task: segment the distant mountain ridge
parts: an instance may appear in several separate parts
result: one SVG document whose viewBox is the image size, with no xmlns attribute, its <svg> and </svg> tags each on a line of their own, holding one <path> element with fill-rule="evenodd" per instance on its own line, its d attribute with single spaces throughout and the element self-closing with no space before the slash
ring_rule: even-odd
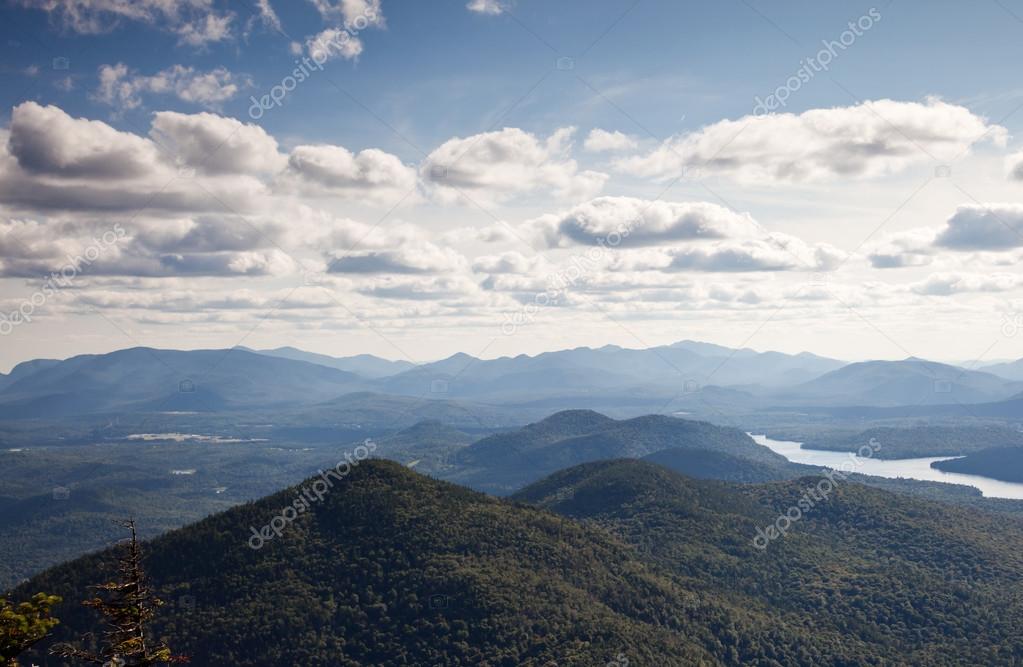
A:
<svg viewBox="0 0 1023 667">
<path fill-rule="evenodd" d="M 1023 384 L 1006 380 L 991 373 L 971 370 L 916 358 L 910 358 L 900 361 L 873 361 L 853 363 L 778 393 L 774 397 L 797 403 L 801 400 L 811 405 L 831 404 L 838 405 L 905 406 L 955 403 L 982 403 L 1003 400 L 1023 390 Z"/>
<path fill-rule="evenodd" d="M 598 348 L 583 347 L 537 354 L 482 360 L 460 353 L 439 361 L 423 365 L 384 380 L 379 386 L 388 393 L 418 393 L 439 381 L 446 383 L 446 391 L 453 396 L 471 396 L 493 400 L 530 400 L 549 395 L 587 395 L 626 390 L 635 387 L 655 388 L 664 395 L 692 386 L 721 385 L 747 385 L 782 386 L 808 380 L 843 366 L 844 362 L 805 353 L 792 355 L 776 352 L 758 352 L 748 349 L 735 350 L 707 343 L 682 341 L 674 344 L 644 349 L 632 349 L 611 345 Z"/>
<path fill-rule="evenodd" d="M 224 350 L 161 350 L 140 347 L 99 355 L 82 355 L 54 363 L 48 363 L 8 385 L 0 393 L 0 418 L 48 417 L 118 411 L 213 411 L 262 406 L 298 404 L 322 400 L 364 388 L 367 381 L 354 374 L 306 362 L 275 358 L 238 349 Z"/>
<path fill-rule="evenodd" d="M 414 368 L 415 364 L 402 360 L 389 360 L 368 354 L 361 354 L 345 357 L 335 357 L 323 354 L 309 352 L 288 346 L 273 349 L 255 350 L 248 348 L 239 348 L 260 354 L 313 363 L 353 373 L 371 379 L 387 377 Z"/>
<path fill-rule="evenodd" d="M 639 351 L 618 347 L 584 348 L 484 360 L 462 353 L 421 366 L 365 355 L 337 358 L 291 348 L 257 351 L 239 347 L 228 350 L 160 350 L 139 347 L 98 355 L 81 355 L 64 360 L 34 360 L 17 365 L 9 375 L 0 375 L 0 419 L 92 414 L 135 410 L 218 411 L 318 404 L 355 391 L 430 400 L 444 399 L 502 406 L 547 414 L 562 409 L 595 408 L 621 416 L 660 412 L 696 412 L 706 418 L 712 413 L 796 408 L 851 407 L 879 408 L 942 405 L 986 405 L 1023 397 L 1023 384 L 991 373 L 912 358 L 898 361 L 843 362 L 806 353 L 796 355 L 727 348 L 707 343 L 685 341 Z"/>
</svg>

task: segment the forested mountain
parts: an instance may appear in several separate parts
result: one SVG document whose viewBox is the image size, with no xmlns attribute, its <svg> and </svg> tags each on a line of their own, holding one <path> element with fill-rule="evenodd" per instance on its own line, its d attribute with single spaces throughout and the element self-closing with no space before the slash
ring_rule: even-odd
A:
<svg viewBox="0 0 1023 667">
<path fill-rule="evenodd" d="M 752 538 L 806 498 L 809 489 L 819 489 L 820 476 L 752 487 L 688 480 L 643 462 L 616 461 L 588 464 L 559 472 L 513 496 L 608 530 L 633 545 L 648 561 L 674 574 L 681 586 L 697 588 L 706 599 L 727 599 L 754 615 L 764 614 L 824 652 L 825 657 L 812 657 L 814 647 L 776 647 L 765 664 L 797 665 L 802 664 L 1013 665 L 1023 656 L 1023 641 L 1017 631 L 1023 612 L 1014 584 L 1023 573 L 1023 525 L 1020 520 L 909 498 L 853 483 L 840 483 L 790 525 L 786 536 L 769 541 L 762 550 L 753 545 Z"/>
<path fill-rule="evenodd" d="M 155 540 L 146 546 L 148 571 L 158 593 L 171 602 L 156 628 L 178 652 L 190 655 L 192 664 L 252 666 L 487 665 L 607 664 L 618 655 L 628 656 L 631 664 L 669 664 L 674 661 L 711 664 L 707 650 L 686 628 L 681 594 L 668 579 L 642 564 L 632 550 L 608 534 L 539 510 L 502 501 L 418 475 L 392 462 L 366 461 L 258 551 L 249 547 L 250 526 L 261 527 L 297 498 L 299 486 L 231 510 Z M 61 591 L 66 602 L 54 612 L 62 621 L 54 635 L 58 640 L 93 629 L 95 620 L 77 601 L 93 594 L 88 587 L 107 574 L 109 555 L 82 558 L 42 574 L 25 587 Z M 56 660 L 37 653 L 28 657 L 40 665 L 60 664 Z"/>
<path fill-rule="evenodd" d="M 684 475 L 700 479 L 712 479 L 745 483 L 757 483 L 790 479 L 795 477 L 817 473 L 822 470 L 818 467 L 788 462 L 771 462 L 752 459 L 711 450 L 680 448 L 670 448 L 655 452 L 642 458 L 642 460 L 662 466 Z"/>
<path fill-rule="evenodd" d="M 500 433 L 478 441 L 454 454 L 452 462 L 456 468 L 448 478 L 496 494 L 508 493 L 559 469 L 585 462 L 611 458 L 638 458 L 666 449 L 706 450 L 743 457 L 753 462 L 780 465 L 788 462 L 783 457 L 756 443 L 740 430 L 706 423 L 658 415 L 649 415 L 626 420 L 614 420 L 594 411 L 572 410 L 560 412 L 516 431 Z"/>
<path fill-rule="evenodd" d="M 1007 447 L 993 447 L 974 452 L 959 458 L 933 462 L 930 467 L 949 472 L 979 475 L 1008 482 L 1023 483 L 1023 446 L 1018 445 Z"/>
<path fill-rule="evenodd" d="M 758 549 L 752 539 L 821 479 L 816 477 L 758 486 L 693 480 L 643 461 L 604 461 L 564 470 L 503 501 L 416 474 L 397 464 L 371 460 L 356 465 L 348 476 L 256 550 L 246 542 L 317 479 L 162 536 L 145 545 L 146 565 L 157 592 L 172 603 L 162 611 L 154 633 L 197 664 L 266 665 L 603 665 L 622 658 L 639 665 L 708 665 L 1011 664 L 1023 654 L 1023 641 L 1017 631 L 1023 608 L 1013 590 L 1023 571 L 1023 529 L 1018 521 L 906 498 L 850 483 L 838 485 L 783 536 Z M 112 556 L 99 553 L 56 567 L 16 590 L 16 597 L 41 589 L 64 597 L 53 642 L 94 629 L 96 620 L 76 602 L 92 594 L 88 586 L 108 575 Z M 42 665 L 60 664 L 41 647 L 26 658 Z"/>
<path fill-rule="evenodd" d="M 812 449 L 854 452 L 872 440 L 882 444 L 875 454 L 876 458 L 891 459 L 944 456 L 958 456 L 1000 446 L 1023 446 L 1023 430 L 1002 424 L 981 424 L 959 425 L 944 424 L 940 425 L 923 425 L 908 427 L 877 427 L 851 434 L 843 433 L 816 435 L 807 440 L 805 447 Z"/>
</svg>

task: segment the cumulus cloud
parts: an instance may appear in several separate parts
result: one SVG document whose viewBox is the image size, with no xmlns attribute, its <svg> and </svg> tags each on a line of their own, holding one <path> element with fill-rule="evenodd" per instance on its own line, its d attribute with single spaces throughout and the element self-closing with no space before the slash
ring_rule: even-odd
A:
<svg viewBox="0 0 1023 667">
<path fill-rule="evenodd" d="M 873 178 L 901 171 L 913 164 L 932 162 L 936 159 L 951 159 L 969 151 L 971 144 L 982 138 L 1003 146 L 1008 138 L 1005 128 L 992 124 L 964 107 L 929 98 L 923 103 L 880 100 L 847 107 L 809 110 L 800 114 L 784 113 L 720 121 L 694 132 L 672 137 L 647 155 L 620 160 L 617 167 L 642 176 L 672 178 L 694 170 L 708 174 L 718 174 L 746 182 L 791 183 L 816 182 L 842 178 Z"/>
<path fill-rule="evenodd" d="M 98 100 L 121 109 L 132 109 L 141 105 L 143 94 L 173 95 L 183 101 L 211 108 L 218 108 L 224 102 L 234 97 L 242 87 L 251 85 L 247 79 L 237 77 L 225 68 L 221 67 L 205 72 L 181 65 L 175 65 L 150 76 L 131 71 L 122 62 L 115 65 L 102 65 L 99 71 L 100 84 L 94 96 Z"/>
<path fill-rule="evenodd" d="M 1010 180 L 1023 181 L 1023 150 L 1009 155 L 1006 161 L 1009 176 Z"/>
<path fill-rule="evenodd" d="M 937 237 L 935 242 L 936 246 L 957 250 L 985 250 L 996 251 L 1012 249 L 1023 246 L 1023 204 L 999 203 L 981 205 L 964 205 L 959 207 L 954 215 L 948 220 L 945 228 Z"/>
<path fill-rule="evenodd" d="M 111 31 L 125 22 L 137 22 L 165 29 L 179 36 L 180 42 L 194 46 L 203 46 L 209 43 L 229 38 L 231 25 L 234 15 L 230 12 L 218 13 L 209 0 L 134 0 L 127 2 L 120 0 L 14 0 L 22 6 L 46 11 L 67 29 L 83 34 L 99 34 Z"/>
<path fill-rule="evenodd" d="M 366 28 L 361 21 L 357 26 L 356 21 L 361 17 L 367 24 L 383 28 L 385 21 L 380 0 L 342 0 L 336 3 L 326 0 L 310 0 L 325 21 L 335 21 L 344 22 L 347 27 L 359 30 Z"/>
<path fill-rule="evenodd" d="M 328 273 L 373 274 L 436 274 L 456 272 L 463 270 L 466 263 L 465 258 L 451 249 L 442 248 L 427 242 L 423 242 L 412 246 L 391 250 L 350 253 L 330 260 L 328 266 Z"/>
<path fill-rule="evenodd" d="M 570 158 L 571 140 L 576 128 L 561 128 L 545 140 L 517 128 L 506 128 L 467 137 L 451 139 L 430 153 L 421 167 L 421 176 L 435 196 L 446 202 L 457 202 L 462 194 L 485 201 L 502 201 L 512 196 L 547 191 L 563 197 L 588 197 L 601 191 L 608 175 L 593 171 L 580 171 L 576 161 Z"/>
<path fill-rule="evenodd" d="M 92 179 L 119 178 L 134 178 L 151 174 L 158 157 L 156 148 L 147 140 L 130 133 L 119 131 L 102 122 L 72 117 L 56 106 L 44 106 L 28 101 L 13 108 L 8 143 L 8 149 L 21 168 L 28 172 L 57 177 Z"/>
<path fill-rule="evenodd" d="M 788 234 L 770 233 L 760 227 L 749 214 L 734 212 L 715 204 L 704 202 L 672 202 L 624 197 L 600 197 L 559 213 L 542 216 L 523 224 L 525 233 L 550 248 L 577 246 L 611 249 L 613 260 L 606 264 L 611 271 L 706 271 L 723 272 L 813 270 L 830 270 L 844 260 L 846 254 L 829 244 L 809 244 Z M 634 250 L 649 247 L 653 250 Z"/>
<path fill-rule="evenodd" d="M 739 241 L 730 241 L 646 251 L 620 253 L 609 268 L 613 271 L 708 272 L 724 272 L 790 271 L 799 270 L 826 271 L 835 267 L 842 257 L 841 252 L 829 245 L 810 246 L 798 239 L 783 235 L 773 235 L 768 239 L 751 239 Z"/>
<path fill-rule="evenodd" d="M 228 175 L 232 163 L 240 160 L 241 145 L 251 137 L 243 128 L 229 140 L 210 145 L 210 137 L 190 136 L 184 131 L 173 141 L 169 123 L 164 125 L 168 133 L 154 133 L 160 144 L 148 138 L 117 130 L 102 122 L 72 117 L 59 108 L 26 102 L 13 109 L 10 129 L 0 131 L 0 200 L 11 209 L 25 211 L 121 212 L 140 211 L 204 212 L 228 207 L 238 211 L 256 210 L 269 190 L 266 183 L 253 177 Z M 199 184 L 185 178 L 179 167 L 191 167 L 213 177 Z M 179 114 L 176 119 L 219 119 L 211 114 L 193 117 Z M 203 145 L 209 148 L 202 163 Z M 238 121 L 222 119 L 226 123 L 239 125 Z M 251 134 L 263 133 L 253 126 Z M 283 166 L 283 158 L 278 158 L 278 167 Z"/>
<path fill-rule="evenodd" d="M 328 28 L 307 39 L 306 46 L 309 56 L 319 63 L 336 58 L 342 58 L 348 60 L 355 60 L 363 51 L 363 44 L 360 38 L 342 28 Z"/>
<path fill-rule="evenodd" d="M 1008 273 L 990 274 L 939 273 L 930 275 L 927 279 L 909 285 L 909 291 L 920 295 L 937 296 L 948 296 L 961 293 L 980 292 L 1004 292 L 1013 290 L 1023 285 L 1023 276 Z"/>
<path fill-rule="evenodd" d="M 367 149 L 355 154 L 341 146 L 327 145 L 302 145 L 293 149 L 288 159 L 288 172 L 284 178 L 304 191 L 350 197 L 368 197 L 376 199 L 396 198 L 407 194 L 416 187 L 417 178 L 415 169 L 402 163 L 398 157 L 377 149 Z"/>
<path fill-rule="evenodd" d="M 528 258 L 516 251 L 510 251 L 497 255 L 482 256 L 475 259 L 472 264 L 472 270 L 478 273 L 497 274 L 528 274 L 534 272 L 543 262 L 537 257 Z"/>
<path fill-rule="evenodd" d="M 453 249 L 439 246 L 429 240 L 424 230 L 417 226 L 408 224 L 382 225 L 370 225 L 349 219 L 320 220 L 321 236 L 313 243 L 324 251 L 329 274 L 443 274 L 464 273 L 468 265 L 466 258 Z"/>
<path fill-rule="evenodd" d="M 180 165 L 186 166 L 206 174 L 274 174 L 283 169 L 287 159 L 279 153 L 277 141 L 257 125 L 243 123 L 235 119 L 205 112 L 193 114 L 164 111 L 155 113 L 150 133 L 151 137 L 176 157 Z"/>
<path fill-rule="evenodd" d="M 483 227 L 460 227 L 444 233 L 441 237 L 441 242 L 458 244 L 471 242 L 484 243 L 501 243 L 515 241 L 516 237 L 507 225 L 494 223 Z"/>
<path fill-rule="evenodd" d="M 525 230 L 538 238 L 549 247 L 560 247 L 579 244 L 591 245 L 600 242 L 608 243 L 610 235 L 618 235 L 622 239 L 611 244 L 623 247 L 653 245 L 675 242 L 752 236 L 757 233 L 757 225 L 748 214 L 735 213 L 719 205 L 702 202 L 671 202 L 624 197 L 599 197 L 560 213 L 546 215 L 526 223 Z"/>
<path fill-rule="evenodd" d="M 633 138 L 619 131 L 609 132 L 599 128 L 595 128 L 590 131 L 584 143 L 584 148 L 589 151 L 594 152 L 611 152 L 631 150 L 638 146 L 638 142 Z"/>
<path fill-rule="evenodd" d="M 505 11 L 505 5 L 499 0 L 471 0 L 465 7 L 471 11 L 477 13 L 489 15 L 499 15 Z"/>
<path fill-rule="evenodd" d="M 228 39 L 231 34 L 231 24 L 233 20 L 233 15 L 218 15 L 210 13 L 196 19 L 182 23 L 173 30 L 179 37 L 179 42 L 195 47 L 203 47 L 210 43 L 218 42 Z"/>
<path fill-rule="evenodd" d="M 478 286 L 471 280 L 463 276 L 436 276 L 414 277 L 385 276 L 377 279 L 357 284 L 354 288 L 356 292 L 377 299 L 392 299 L 414 301 L 432 301 L 462 298 L 479 292 Z"/>
<path fill-rule="evenodd" d="M 357 59 L 364 49 L 363 40 L 357 35 L 369 28 L 382 28 L 387 25 L 379 0 L 343 0 L 336 4 L 328 0 L 310 0 L 325 21 L 334 24 L 306 39 L 306 48 L 309 56 L 318 62 L 339 58 L 350 60 Z"/>
<path fill-rule="evenodd" d="M 868 249 L 866 254 L 869 261 L 874 268 L 881 269 L 910 267 L 927 265 L 933 263 L 935 231 L 931 229 L 916 229 L 890 235 Z"/>
<path fill-rule="evenodd" d="M 173 276 L 231 276 L 281 274 L 294 270 L 293 260 L 274 246 L 267 233 L 237 220 L 208 217 L 204 218 L 169 220 L 133 220 L 122 223 L 65 221 L 42 223 L 37 221 L 15 220 L 0 221 L 0 248 L 4 251 L 0 266 L 0 275 L 30 277 L 61 273 L 75 266 L 75 275 L 168 277 Z"/>
</svg>

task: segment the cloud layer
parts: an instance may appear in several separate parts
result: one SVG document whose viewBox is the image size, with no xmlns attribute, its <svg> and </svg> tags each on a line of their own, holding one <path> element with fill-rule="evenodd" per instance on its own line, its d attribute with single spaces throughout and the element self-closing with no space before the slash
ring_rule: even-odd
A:
<svg viewBox="0 0 1023 667">
<path fill-rule="evenodd" d="M 743 182 L 795 183 L 874 178 L 899 172 L 914 164 L 950 161 L 969 152 L 973 144 L 982 140 L 1004 146 L 1008 132 L 963 107 L 932 98 L 922 103 L 880 100 L 849 107 L 810 110 L 800 114 L 784 113 L 720 121 L 695 132 L 672 137 L 648 154 L 624 159 L 619 162 L 619 168 L 644 176 L 666 179 L 683 175 L 690 171 L 733 178 Z"/>
</svg>

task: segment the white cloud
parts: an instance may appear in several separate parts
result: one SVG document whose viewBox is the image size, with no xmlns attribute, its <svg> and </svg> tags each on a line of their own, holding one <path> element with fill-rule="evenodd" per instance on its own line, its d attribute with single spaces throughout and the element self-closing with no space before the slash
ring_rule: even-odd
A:
<svg viewBox="0 0 1023 667">
<path fill-rule="evenodd" d="M 593 171 L 580 171 L 576 161 L 570 158 L 571 140 L 576 128 L 561 128 L 545 140 L 517 128 L 505 128 L 500 130 L 447 141 L 429 154 L 421 168 L 421 176 L 436 197 L 445 202 L 457 202 L 463 194 L 481 202 L 501 201 L 515 195 L 549 192 L 561 197 L 582 198 L 592 196 L 603 188 L 608 175 Z"/>
<path fill-rule="evenodd" d="M 139 211 L 203 212 L 227 208 L 247 212 L 259 209 L 268 191 L 266 184 L 253 177 L 228 175 L 230 161 L 238 159 L 239 143 L 248 141 L 252 136 L 242 127 L 237 136 L 219 146 L 210 146 L 207 164 L 200 164 L 198 157 L 202 152 L 197 138 L 187 136 L 186 130 L 173 142 L 168 133 L 159 136 L 162 146 L 147 138 L 115 129 L 103 122 L 71 117 L 58 107 L 25 102 L 14 109 L 9 130 L 0 131 L 0 199 L 9 210 L 28 211 L 120 212 Z M 201 186 L 182 176 L 180 166 L 206 169 L 216 177 L 204 179 Z M 218 119 L 211 114 L 192 117 L 181 114 L 178 119 Z M 237 120 L 221 121 L 242 126 Z"/>
<path fill-rule="evenodd" d="M 390 250 L 347 253 L 332 259 L 328 262 L 328 272 L 333 273 L 366 274 L 449 274 L 463 271 L 466 267 L 466 260 L 462 255 L 448 248 L 441 248 L 429 242 L 421 242 L 416 245 Z"/>
<path fill-rule="evenodd" d="M 1012 154 L 1008 156 L 1006 163 L 1008 170 L 1009 178 L 1018 181 L 1023 181 L 1023 150 Z"/>
<path fill-rule="evenodd" d="M 634 138 L 619 131 L 609 132 L 599 128 L 595 128 L 590 131 L 584 143 L 585 149 L 592 152 L 613 152 L 630 150 L 637 147 L 638 143 Z"/>
<path fill-rule="evenodd" d="M 563 247 L 568 245 L 609 243 L 608 235 L 617 234 L 621 236 L 621 241 L 610 240 L 612 245 L 626 247 L 664 244 L 679 241 L 707 240 L 754 236 L 757 232 L 757 225 L 749 214 L 736 213 L 716 204 L 701 202 L 668 202 L 661 200 L 646 200 L 629 197 L 599 197 L 559 213 L 546 215 L 528 222 L 523 226 L 527 233 L 538 237 L 549 247 Z"/>
<path fill-rule="evenodd" d="M 59 221 L 46 222 L 15 220 L 0 221 L 0 249 L 4 250 L 0 268 L 0 276 L 37 277 L 64 271 L 76 257 L 89 258 L 82 261 L 74 260 L 80 274 L 90 276 L 226 276 L 284 274 L 294 270 L 293 260 L 272 245 L 272 229 L 260 230 L 243 221 L 214 217 L 164 220 L 134 219 L 122 223 Z"/>
<path fill-rule="evenodd" d="M 279 17 L 273 8 L 269 0 L 256 0 L 256 4 L 259 11 L 259 16 L 264 25 L 277 31 L 282 31 L 282 26 Z"/>
<path fill-rule="evenodd" d="M 826 271 L 835 267 L 846 257 L 843 252 L 828 244 L 808 244 L 795 237 L 780 233 L 768 233 L 748 214 L 734 212 L 715 204 L 704 202 L 671 202 L 623 197 L 600 197 L 559 213 L 542 216 L 524 223 L 524 233 L 551 248 L 582 246 L 601 249 L 600 254 L 613 259 L 606 266 L 611 271 L 701 271 L 728 272 L 805 270 Z M 633 250 L 645 247 L 657 247 L 652 250 Z"/>
<path fill-rule="evenodd" d="M 384 27 L 385 21 L 380 0 L 342 0 L 337 3 L 326 0 L 310 0 L 325 21 L 345 22 L 347 28 L 357 31 L 364 29 L 368 26 Z"/>
<path fill-rule="evenodd" d="M 528 258 L 516 251 L 510 251 L 497 255 L 482 256 L 475 259 L 472 264 L 472 270 L 478 273 L 497 274 L 519 274 L 523 275 L 532 273 L 542 264 L 542 260 L 537 257 Z"/>
<path fill-rule="evenodd" d="M 180 42 L 195 47 L 202 47 L 212 43 L 227 40 L 231 35 L 231 24 L 233 19 L 233 15 L 223 15 L 207 14 L 199 18 L 179 25 L 175 30 Z"/>
<path fill-rule="evenodd" d="M 842 259 L 841 252 L 829 245 L 810 246 L 798 239 L 784 235 L 773 235 L 767 239 L 753 239 L 717 242 L 699 245 L 695 244 L 665 249 L 623 252 L 617 255 L 609 268 L 614 271 L 658 271 L 667 273 L 682 272 L 722 272 L 795 271 L 828 271 Z"/>
<path fill-rule="evenodd" d="M 417 177 L 415 169 L 402 163 L 398 157 L 377 149 L 367 149 L 355 154 L 341 146 L 325 145 L 302 145 L 292 150 L 288 160 L 289 167 L 285 179 L 303 191 L 352 197 L 371 197 L 377 200 L 392 199 L 406 195 L 416 186 Z"/>
<path fill-rule="evenodd" d="M 441 237 L 441 241 L 448 243 L 453 243 L 457 244 L 473 242 L 482 243 L 505 243 L 515 241 L 516 237 L 506 225 L 496 223 L 481 227 L 460 227 L 444 233 Z"/>
<path fill-rule="evenodd" d="M 968 152 L 972 143 L 983 139 L 1003 146 L 1007 139 L 1006 128 L 991 124 L 964 107 L 929 98 L 923 103 L 880 100 L 849 107 L 810 110 L 797 115 L 792 113 L 747 116 L 734 121 L 724 120 L 705 127 L 698 131 L 673 137 L 649 154 L 618 161 L 619 168 L 641 176 L 669 178 L 694 170 L 709 174 L 718 174 L 746 182 L 791 183 L 824 181 L 842 178 L 872 178 L 899 172 L 914 164 L 953 159 Z"/>
<path fill-rule="evenodd" d="M 383 28 L 387 25 L 379 0 L 342 0 L 337 5 L 327 0 L 310 0 L 326 22 L 335 24 L 306 39 L 306 48 L 310 57 L 320 63 L 336 58 L 355 60 L 361 55 L 364 49 L 364 44 L 359 34 L 364 30 L 371 28 Z"/>
<path fill-rule="evenodd" d="M 147 140 L 130 133 L 118 131 L 103 122 L 72 117 L 56 106 L 45 106 L 29 101 L 16 106 L 12 112 L 8 148 L 20 167 L 27 172 L 57 177 L 90 179 L 135 178 L 152 173 L 158 157 L 156 148 Z"/>
<path fill-rule="evenodd" d="M 934 261 L 934 250 L 933 245 L 937 233 L 932 229 L 915 229 L 909 231 L 892 234 L 867 249 L 866 255 L 872 266 L 877 269 L 899 268 L 929 265 Z"/>
<path fill-rule="evenodd" d="M 356 59 L 363 52 L 363 44 L 360 38 L 342 28 L 328 28 L 307 39 L 306 46 L 309 56 L 319 63 L 339 57 L 350 61 Z"/>
<path fill-rule="evenodd" d="M 22 6 L 42 10 L 59 19 L 66 28 L 82 34 L 100 34 L 113 30 L 126 21 L 137 22 L 165 29 L 178 35 L 181 43 L 197 46 L 203 46 L 211 42 L 220 41 L 230 37 L 230 27 L 234 16 L 232 12 L 218 13 L 209 0 L 84 0 L 14 0 Z"/>
<path fill-rule="evenodd" d="M 132 109 L 142 104 L 142 94 L 173 95 L 183 101 L 211 108 L 217 108 L 224 102 L 234 97 L 243 86 L 249 85 L 248 79 L 240 79 L 221 66 L 207 72 L 197 71 L 191 67 L 175 65 L 148 77 L 129 70 L 124 63 L 113 65 L 102 65 L 99 71 L 100 85 L 94 97 L 107 104 L 123 109 Z"/>
<path fill-rule="evenodd" d="M 939 273 L 931 275 L 925 280 L 909 285 L 909 290 L 916 294 L 932 296 L 950 296 L 955 294 L 975 292 L 986 292 L 993 293 L 1011 291 L 1023 285 L 1023 276 L 1008 273 L 990 274 Z"/>
<path fill-rule="evenodd" d="M 369 25 L 376 27 L 385 27 L 385 20 L 381 6 L 381 0 L 341 0 L 341 11 L 345 22 L 355 29 L 359 30 L 363 29 L 359 21 L 360 18 L 364 19 Z"/>
<path fill-rule="evenodd" d="M 279 153 L 277 141 L 256 124 L 245 124 L 235 119 L 205 112 L 193 114 L 164 111 L 155 113 L 150 135 L 176 157 L 180 164 L 206 174 L 275 174 L 284 168 L 287 159 Z"/>
<path fill-rule="evenodd" d="M 491 15 L 499 15 L 505 11 L 505 5 L 499 0 L 472 0 L 465 6 L 469 10 L 476 13 Z"/>
<path fill-rule="evenodd" d="M 1000 203 L 981 205 L 964 205 L 959 207 L 934 242 L 936 246 L 957 250 L 988 250 L 993 251 L 1006 250 L 1023 246 L 1023 204 Z"/>
<path fill-rule="evenodd" d="M 315 224 L 320 235 L 310 240 L 311 244 L 320 249 L 326 259 L 327 271 L 333 274 L 367 275 L 448 274 L 465 274 L 468 267 L 468 260 L 455 250 L 434 244 L 423 229 L 415 225 L 399 223 L 384 225 L 370 225 L 349 219 L 320 220 Z"/>
</svg>

